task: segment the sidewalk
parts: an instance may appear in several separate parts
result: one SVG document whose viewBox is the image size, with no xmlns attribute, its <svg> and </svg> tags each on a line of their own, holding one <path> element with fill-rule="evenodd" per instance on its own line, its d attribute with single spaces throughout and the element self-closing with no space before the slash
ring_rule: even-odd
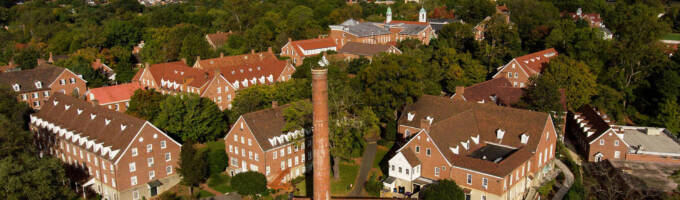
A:
<svg viewBox="0 0 680 200">
<path fill-rule="evenodd" d="M 352 197 L 357 196 L 361 196 L 362 191 L 363 191 L 366 180 L 371 169 L 374 161 L 377 150 L 377 142 L 369 142 L 366 147 L 363 153 L 359 174 L 356 179 L 354 184 L 351 193 L 348 195 Z"/>
<path fill-rule="evenodd" d="M 558 159 L 554 160 L 556 161 L 555 163 L 561 170 L 565 175 L 565 179 L 562 185 L 563 185 L 555 195 L 552 200 L 562 200 L 569 190 L 574 182 L 574 176 L 567 166 Z"/>
</svg>

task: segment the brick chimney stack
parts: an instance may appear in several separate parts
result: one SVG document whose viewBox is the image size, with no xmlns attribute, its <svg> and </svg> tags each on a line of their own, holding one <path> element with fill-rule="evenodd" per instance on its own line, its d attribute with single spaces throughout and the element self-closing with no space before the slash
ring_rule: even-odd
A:
<svg viewBox="0 0 680 200">
<path fill-rule="evenodd" d="M 313 113 L 313 125 L 314 127 L 313 140 L 313 200 L 330 200 L 330 164 L 329 141 L 329 134 L 328 93 L 327 76 L 328 70 L 325 68 L 321 69 L 311 69 L 312 79 L 312 91 Z"/>
</svg>

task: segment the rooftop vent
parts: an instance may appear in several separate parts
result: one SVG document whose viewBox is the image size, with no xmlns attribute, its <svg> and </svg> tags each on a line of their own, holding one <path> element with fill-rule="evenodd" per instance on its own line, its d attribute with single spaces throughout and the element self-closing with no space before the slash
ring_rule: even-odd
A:
<svg viewBox="0 0 680 200">
<path fill-rule="evenodd" d="M 106 119 L 105 120 L 105 125 L 109 125 L 111 121 L 112 120 Z"/>
<path fill-rule="evenodd" d="M 92 114 L 94 113 L 90 114 L 91 120 L 94 120 L 96 118 L 96 114 Z"/>
<path fill-rule="evenodd" d="M 120 125 L 121 131 L 124 131 L 126 129 L 127 125 L 120 124 L 122 125 Z"/>
<path fill-rule="evenodd" d="M 449 147 L 450 150 L 455 154 L 459 154 L 459 147 L 457 144 L 455 148 Z"/>
<path fill-rule="evenodd" d="M 80 115 L 83 111 L 84 110 L 78 109 L 77 110 L 77 114 Z"/>
<path fill-rule="evenodd" d="M 499 128 L 499 129 L 496 130 L 497 139 L 503 139 L 503 137 L 505 133 L 505 131 Z"/>
<path fill-rule="evenodd" d="M 57 100 L 53 101 L 53 105 L 55 106 L 59 104 L 59 101 L 55 101 Z"/>
<path fill-rule="evenodd" d="M 471 138 L 475 144 L 479 144 L 480 135 L 478 133 L 476 137 L 471 137 Z"/>
<path fill-rule="evenodd" d="M 521 136 L 521 142 L 522 144 L 526 144 L 528 143 L 529 135 L 525 133 L 524 132 Z"/>
</svg>

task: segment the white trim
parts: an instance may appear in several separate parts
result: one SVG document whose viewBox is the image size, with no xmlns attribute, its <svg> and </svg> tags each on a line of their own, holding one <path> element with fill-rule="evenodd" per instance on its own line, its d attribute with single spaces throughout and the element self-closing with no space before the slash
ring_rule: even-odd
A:
<svg viewBox="0 0 680 200">
<path fill-rule="evenodd" d="M 639 154 L 653 155 L 662 156 L 680 156 L 680 153 L 673 153 L 659 152 L 641 151 L 642 150 L 633 153 L 629 153 L 634 155 Z"/>
<path fill-rule="evenodd" d="M 610 126 L 608 129 L 604 131 L 601 135 L 595 138 L 587 144 L 591 144 L 596 141 L 603 136 L 606 135 L 607 132 L 611 130 L 613 131 L 613 130 Z M 616 133 L 615 130 L 614 133 Z M 625 140 L 624 143 L 625 145 Z"/>
<path fill-rule="evenodd" d="M 251 131 L 248 131 L 255 140 L 255 142 L 259 148 L 263 153 L 266 152 L 262 147 L 257 139 L 258 138 L 254 136 L 254 134 L 243 116 L 241 114 L 230 130 L 225 136 L 223 139 L 226 141 L 228 141 L 228 137 L 232 131 L 236 129 L 236 127 L 239 123 L 238 122 L 242 119 L 245 126 L 244 131 L 246 128 Z"/>
<path fill-rule="evenodd" d="M 182 145 L 170 137 L 165 133 L 156 127 L 152 124 L 150 122 L 146 121 L 139 129 L 139 130 L 135 135 L 132 140 L 128 144 L 124 150 L 120 155 L 114 162 L 114 165 L 118 166 L 118 163 L 125 154 L 130 147 L 131 146 L 147 124 L 161 133 L 169 139 L 180 146 L 181 147 Z"/>
<path fill-rule="evenodd" d="M 124 102 L 128 102 L 131 100 L 129 99 L 125 100 L 123 100 L 112 102 L 101 104 L 103 103 L 99 103 L 100 106 L 105 106 L 107 105 L 120 103 Z"/>
<path fill-rule="evenodd" d="M 397 150 L 397 152 L 403 151 L 401 150 L 409 145 L 408 144 L 416 138 L 415 136 L 422 134 L 420 133 L 425 133 L 429 139 L 430 138 L 431 138 L 427 132 L 425 130 L 421 129 L 418 133 L 413 136 L 407 143 Z M 440 149 L 433 139 L 431 139 L 432 144 L 436 147 L 435 149 L 437 150 L 447 163 L 449 166 L 453 166 L 446 156 L 442 153 Z"/>
<path fill-rule="evenodd" d="M 517 61 L 514 57 L 512 60 L 505 65 L 501 67 L 498 71 L 492 78 L 496 78 L 504 69 L 514 61 L 515 62 L 519 65 L 518 66 L 527 77 L 531 77 L 524 69 L 524 68 L 519 61 Z"/>
<path fill-rule="evenodd" d="M 475 170 L 459 167 L 454 165 L 451 167 L 455 168 L 468 171 L 477 173 L 488 176 L 500 179 L 504 179 L 503 178 L 498 176 L 489 174 L 482 172 L 480 172 Z M 510 173 L 512 173 L 511 171 Z"/>
</svg>

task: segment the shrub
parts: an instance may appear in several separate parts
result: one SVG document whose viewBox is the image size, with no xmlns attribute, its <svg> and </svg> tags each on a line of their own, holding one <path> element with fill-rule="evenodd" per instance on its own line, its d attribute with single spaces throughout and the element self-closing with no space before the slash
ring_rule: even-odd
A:
<svg viewBox="0 0 680 200">
<path fill-rule="evenodd" d="M 440 180 L 438 183 L 431 184 L 424 189 L 421 193 L 421 198 L 425 200 L 461 200 L 465 199 L 463 191 L 454 181 L 448 180 Z"/>
<path fill-rule="evenodd" d="M 228 162 L 228 158 L 225 151 L 222 149 L 213 149 L 208 152 L 208 158 L 209 172 L 211 175 L 214 174 L 218 174 L 224 171 L 227 166 Z"/>
<path fill-rule="evenodd" d="M 231 181 L 232 186 L 239 194 L 244 195 L 254 195 L 263 193 L 267 190 L 266 186 L 267 180 L 266 182 L 266 178 L 263 174 L 256 172 L 250 171 L 248 172 L 240 173 L 233 177 Z"/>
</svg>

